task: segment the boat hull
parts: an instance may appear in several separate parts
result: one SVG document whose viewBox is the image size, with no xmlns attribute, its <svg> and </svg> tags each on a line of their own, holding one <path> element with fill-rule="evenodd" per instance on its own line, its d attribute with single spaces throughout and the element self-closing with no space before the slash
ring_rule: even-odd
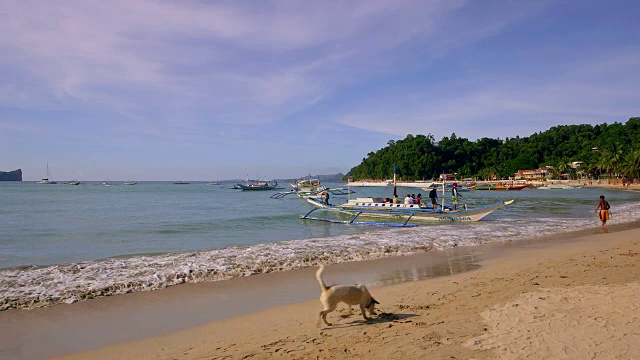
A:
<svg viewBox="0 0 640 360">
<path fill-rule="evenodd" d="M 46 179 L 43 179 L 39 181 L 38 180 L 37 184 L 57 184 L 57 182 L 55 181 L 50 181 Z"/>
<path fill-rule="evenodd" d="M 273 190 L 277 188 L 276 186 L 260 187 L 249 187 L 239 186 L 240 189 L 244 191 L 254 191 L 269 190 Z"/>
<path fill-rule="evenodd" d="M 524 189 L 528 187 L 528 185 L 512 185 L 508 186 L 500 185 L 477 185 L 471 188 L 472 190 L 505 191 L 518 191 Z"/>
<path fill-rule="evenodd" d="M 584 186 L 576 186 L 560 184 L 558 185 L 546 185 L 538 187 L 537 189 L 544 190 L 567 190 L 581 188 Z"/>
<path fill-rule="evenodd" d="M 248 186 L 240 184 L 236 184 L 238 188 L 244 191 L 253 191 L 268 190 L 272 190 L 277 189 L 277 184 L 273 185 L 255 186 L 248 185 L 250 186 Z"/>
</svg>

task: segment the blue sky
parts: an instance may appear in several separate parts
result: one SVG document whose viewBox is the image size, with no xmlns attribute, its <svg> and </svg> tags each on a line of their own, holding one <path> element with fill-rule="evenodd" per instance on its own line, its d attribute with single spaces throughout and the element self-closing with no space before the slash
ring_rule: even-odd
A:
<svg viewBox="0 0 640 360">
<path fill-rule="evenodd" d="M 629 117 L 640 116 L 640 3 L 636 1 L 391 1 L 383 0 L 347 1 L 16 1 L 0 0 L 0 171 L 22 168 L 25 180 L 44 178 L 48 161 L 54 180 L 208 180 L 251 177 L 276 178 L 343 172 L 360 163 L 367 154 L 409 134 L 433 134 L 437 140 L 455 133 L 466 138 L 527 136 L 560 124 L 627 122 Z"/>
</svg>

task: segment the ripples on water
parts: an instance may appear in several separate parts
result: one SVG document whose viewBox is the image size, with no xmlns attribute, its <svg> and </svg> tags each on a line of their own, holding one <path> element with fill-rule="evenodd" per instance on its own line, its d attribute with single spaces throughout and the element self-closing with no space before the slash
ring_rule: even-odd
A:
<svg viewBox="0 0 640 360">
<path fill-rule="evenodd" d="M 593 212 L 600 194 L 604 194 L 612 205 L 612 224 L 640 220 L 640 194 L 586 189 L 573 190 L 501 192 L 483 191 L 463 193 L 463 202 L 473 207 L 514 198 L 516 202 L 475 223 L 441 223 L 411 228 L 370 228 L 299 220 L 298 216 L 312 208 L 307 203 L 293 197 L 280 200 L 269 199 L 270 192 L 244 192 L 196 183 L 186 186 L 174 186 L 168 183 L 140 183 L 135 186 L 45 186 L 23 183 L 10 186 L 0 185 L 0 194 L 8 201 L 0 215 L 0 223 L 5 230 L 0 236 L 0 285 L 0 309 L 39 307 L 61 302 L 71 303 L 85 298 L 157 289 L 187 282 L 216 281 L 255 274 L 299 268 L 317 264 L 357 261 L 446 249 L 456 246 L 474 246 L 489 243 L 515 241 L 598 226 L 599 222 Z M 389 188 L 358 188 L 358 196 L 388 196 Z M 399 188 L 399 193 L 420 191 Z M 347 199 L 335 196 L 331 201 L 338 202 Z"/>
</svg>

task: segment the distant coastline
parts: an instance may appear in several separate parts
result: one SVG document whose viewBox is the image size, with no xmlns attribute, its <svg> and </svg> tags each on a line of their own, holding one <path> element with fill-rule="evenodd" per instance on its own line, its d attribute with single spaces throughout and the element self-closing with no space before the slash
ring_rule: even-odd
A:
<svg viewBox="0 0 640 360">
<path fill-rule="evenodd" d="M 1 171 L 0 172 L 0 181 L 22 181 L 22 172 L 21 168 L 16 170 L 7 172 Z"/>
</svg>

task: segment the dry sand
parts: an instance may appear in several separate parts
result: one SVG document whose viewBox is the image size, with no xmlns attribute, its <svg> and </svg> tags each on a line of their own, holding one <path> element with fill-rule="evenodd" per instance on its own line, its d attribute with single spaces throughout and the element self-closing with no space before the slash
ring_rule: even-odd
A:
<svg viewBox="0 0 640 360">
<path fill-rule="evenodd" d="M 640 359 L 640 325 L 637 308 L 640 298 L 640 229 L 617 230 L 610 228 L 601 234 L 584 236 L 558 243 L 531 243 L 500 250 L 501 256 L 484 261 L 479 269 L 442 277 L 370 289 L 381 303 L 378 317 L 367 324 L 358 313 L 346 318 L 346 306 L 328 316 L 334 327 L 318 326 L 316 319 L 321 306 L 318 300 L 271 308 L 251 314 L 210 323 L 183 331 L 70 355 L 66 359 L 421 359 Z M 329 283 L 335 280 L 335 266 L 327 266 L 324 280 Z M 313 271 L 302 271 L 307 281 L 314 284 Z M 250 301 L 261 302 L 260 297 Z"/>
</svg>

